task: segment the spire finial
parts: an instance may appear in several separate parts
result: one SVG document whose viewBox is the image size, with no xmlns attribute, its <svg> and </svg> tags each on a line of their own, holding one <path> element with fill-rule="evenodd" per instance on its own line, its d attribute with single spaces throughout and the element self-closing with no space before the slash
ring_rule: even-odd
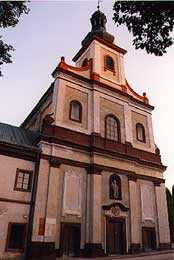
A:
<svg viewBox="0 0 174 260">
<path fill-rule="evenodd" d="M 98 1 L 97 9 L 100 10 L 100 3 L 103 1 L 99 0 Z"/>
</svg>

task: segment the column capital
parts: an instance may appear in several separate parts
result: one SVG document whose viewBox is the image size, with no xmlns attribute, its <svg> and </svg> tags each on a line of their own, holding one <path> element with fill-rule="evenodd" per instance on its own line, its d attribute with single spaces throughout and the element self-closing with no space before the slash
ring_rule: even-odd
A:
<svg viewBox="0 0 174 260">
<path fill-rule="evenodd" d="M 128 175 L 128 179 L 129 181 L 133 181 L 136 182 L 137 181 L 137 177 L 133 175 Z"/>
<path fill-rule="evenodd" d="M 103 169 L 98 166 L 97 166 L 94 164 L 90 164 L 86 169 L 88 174 L 102 175 L 101 174 L 101 173 Z"/>
<path fill-rule="evenodd" d="M 55 168 L 59 168 L 61 164 L 60 160 L 56 159 L 58 158 L 52 157 L 49 159 L 50 166 Z"/>
</svg>

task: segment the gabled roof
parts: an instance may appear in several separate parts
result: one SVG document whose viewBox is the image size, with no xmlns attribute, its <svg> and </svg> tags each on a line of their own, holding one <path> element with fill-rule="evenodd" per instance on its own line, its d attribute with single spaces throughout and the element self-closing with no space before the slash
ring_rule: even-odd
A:
<svg viewBox="0 0 174 260">
<path fill-rule="evenodd" d="M 9 144 L 26 147 L 31 148 L 37 148 L 36 141 L 39 135 L 39 132 L 36 132 L 32 131 L 19 127 L 14 126 L 12 125 L 1 123 L 0 124 L 0 142 L 5 144 Z"/>
</svg>

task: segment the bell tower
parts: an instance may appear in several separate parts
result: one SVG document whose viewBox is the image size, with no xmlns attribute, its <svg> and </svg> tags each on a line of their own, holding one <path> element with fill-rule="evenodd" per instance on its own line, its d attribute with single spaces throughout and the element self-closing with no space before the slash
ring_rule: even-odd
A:
<svg viewBox="0 0 174 260">
<path fill-rule="evenodd" d="M 81 42 L 82 47 L 78 52 L 73 59 L 77 67 L 83 67 L 84 61 L 92 59 L 94 73 L 99 77 L 101 82 L 113 85 L 116 89 L 122 90 L 122 85 L 125 85 L 125 80 L 123 60 L 124 55 L 127 51 L 115 45 L 114 40 L 114 36 L 107 32 L 106 26 L 107 22 L 107 19 L 104 13 L 99 10 L 99 9 L 93 13 L 90 20 L 91 24 L 91 30 Z"/>
</svg>

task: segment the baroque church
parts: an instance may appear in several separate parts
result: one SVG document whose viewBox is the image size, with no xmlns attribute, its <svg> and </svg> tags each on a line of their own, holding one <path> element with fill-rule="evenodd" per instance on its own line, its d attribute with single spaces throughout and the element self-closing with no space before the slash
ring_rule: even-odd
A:
<svg viewBox="0 0 174 260">
<path fill-rule="evenodd" d="M 163 174 L 166 168 L 161 161 L 160 151 L 155 144 L 152 123 L 152 112 L 154 108 L 145 93 L 141 95 L 135 92 L 126 80 L 124 69 L 124 59 L 126 51 L 114 43 L 114 36 L 108 33 L 106 29 L 107 18 L 99 9 L 92 14 L 91 21 L 92 29 L 83 40 L 81 48 L 73 59 L 75 66 L 68 65 L 63 56 L 52 74 L 54 81 L 22 124 L 18 127 L 0 123 L 0 160 L 1 164 L 0 187 L 0 255 L 22 253 L 25 257 L 40 259 L 44 256 L 54 255 L 58 256 L 90 257 L 138 253 L 146 251 L 170 249 L 170 240 L 165 185 Z"/>
</svg>

